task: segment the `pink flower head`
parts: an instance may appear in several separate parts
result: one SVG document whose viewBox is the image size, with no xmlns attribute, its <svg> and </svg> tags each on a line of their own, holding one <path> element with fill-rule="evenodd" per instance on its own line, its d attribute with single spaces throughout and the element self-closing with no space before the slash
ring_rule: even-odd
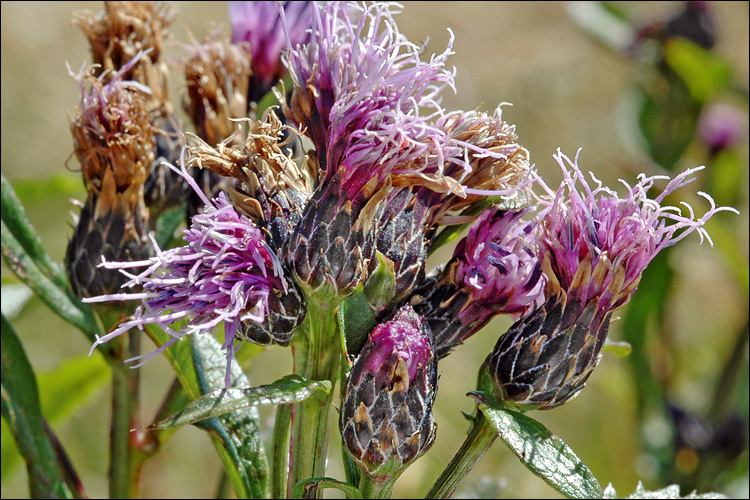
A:
<svg viewBox="0 0 750 500">
<path fill-rule="evenodd" d="M 143 292 L 114 294 L 85 299 L 86 303 L 119 300 L 141 300 L 133 319 L 125 322 L 108 334 L 99 338 L 92 348 L 124 333 L 134 327 L 141 329 L 146 325 L 154 324 L 165 330 L 172 338 L 155 352 L 127 360 L 132 361 L 144 358 L 138 367 L 185 336 L 194 333 L 207 333 L 223 322 L 225 335 L 224 348 L 227 352 L 227 384 L 234 351 L 234 340 L 243 322 L 263 323 L 275 293 L 285 292 L 288 286 L 279 260 L 264 239 L 260 230 L 246 217 L 237 213 L 223 193 L 210 202 L 184 169 L 183 176 L 202 198 L 205 204 L 204 212 L 193 216 L 191 226 L 185 233 L 186 246 L 161 251 L 150 234 L 156 253 L 155 257 L 139 262 L 103 262 L 100 266 L 110 269 L 118 269 L 131 279 L 122 286 L 130 288 L 142 286 Z M 176 331 L 170 325 L 186 319 L 188 323 Z M 132 274 L 127 270 L 146 267 L 139 274 Z"/>
<path fill-rule="evenodd" d="M 282 53 L 287 47 L 287 35 L 292 46 L 309 41 L 310 34 L 309 30 L 312 24 L 313 8 L 311 2 L 292 1 L 280 2 L 258 1 L 229 1 L 229 14 L 232 26 L 232 43 L 248 42 L 251 56 L 251 66 L 253 73 L 250 92 L 250 101 L 256 101 L 263 97 L 275 84 L 288 73 L 282 62 Z M 284 23 L 286 24 L 287 32 L 285 36 Z"/>
<path fill-rule="evenodd" d="M 671 180 L 667 177 L 639 175 L 637 183 L 633 187 L 622 181 L 627 191 L 625 197 L 606 187 L 592 174 L 593 188 L 578 166 L 578 154 L 574 162 L 559 151 L 555 157 L 563 172 L 563 181 L 556 191 L 551 191 L 541 179 L 536 179 L 547 194 L 540 199 L 541 212 L 537 216 L 537 242 L 540 261 L 552 287 L 566 291 L 569 299 L 584 305 L 597 298 L 604 312 L 618 308 L 628 302 L 636 288 L 645 268 L 661 250 L 676 243 L 694 231 L 712 243 L 703 225 L 717 212 L 728 210 L 737 213 L 733 208 L 716 206 L 712 198 L 706 193 L 697 193 L 710 202 L 710 208 L 701 218 L 696 218 L 691 206 L 683 202 L 683 208 L 660 205 L 667 196 L 695 179 L 690 176 L 704 167 L 689 169 Z M 648 198 L 648 193 L 660 179 L 670 181 L 654 199 Z M 577 191 L 579 182 L 583 190 Z"/>
<path fill-rule="evenodd" d="M 443 53 L 434 55 L 426 62 L 421 60 L 422 48 L 410 42 L 399 31 L 393 17 L 394 13 L 392 4 L 374 4 L 364 7 L 353 4 L 343 5 L 332 2 L 317 10 L 312 38 L 308 44 L 291 48 L 289 55 L 289 65 L 295 88 L 291 113 L 313 139 L 319 159 L 326 174 L 323 182 L 334 176 L 342 176 L 350 194 L 357 193 L 370 179 L 377 178 L 379 183 L 389 175 L 406 176 L 412 184 L 425 184 L 435 187 L 448 159 L 463 164 L 467 145 L 455 140 L 436 123 L 446 115 L 440 103 L 440 93 L 446 87 L 454 88 L 454 70 L 446 69 L 445 64 L 452 51 L 453 36 Z"/>
<path fill-rule="evenodd" d="M 534 239 L 532 223 L 521 219 L 526 211 L 507 211 L 491 209 L 484 212 L 472 227 L 467 237 L 460 241 L 454 252 L 454 257 L 457 261 L 455 282 L 470 293 L 470 306 L 461 313 L 469 315 L 469 309 L 475 314 L 491 317 L 499 313 L 520 315 L 540 305 L 543 299 L 544 282 L 540 264 L 534 252 Z"/>
</svg>

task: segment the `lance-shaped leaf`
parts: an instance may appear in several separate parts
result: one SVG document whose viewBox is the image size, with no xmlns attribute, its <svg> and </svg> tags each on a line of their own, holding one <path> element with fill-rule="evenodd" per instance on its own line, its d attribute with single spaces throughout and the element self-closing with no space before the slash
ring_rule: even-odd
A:
<svg viewBox="0 0 750 500">
<path fill-rule="evenodd" d="M 5 176 L 0 174 L 1 184 L 1 194 L 2 220 L 5 225 L 2 230 L 8 229 L 30 257 L 43 272 L 57 284 L 60 288 L 67 289 L 68 285 L 67 277 L 62 267 L 47 254 L 36 231 L 30 222 L 21 203 L 12 186 Z"/>
<path fill-rule="evenodd" d="M 519 412 L 506 409 L 492 397 L 491 390 L 474 392 L 469 394 L 477 399 L 477 406 L 496 430 L 499 436 L 517 456 L 525 466 L 559 492 L 569 498 L 601 498 L 603 489 L 591 472 L 568 446 L 539 422 Z M 488 389 L 489 379 L 480 372 L 479 389 Z M 486 367 L 481 370 L 486 373 Z"/>
<path fill-rule="evenodd" d="M 723 499 L 730 498 L 725 495 L 713 492 L 700 494 L 694 491 L 685 496 L 680 496 L 680 489 L 679 485 L 671 485 L 661 489 L 653 491 L 649 491 L 644 488 L 643 484 L 639 481 L 635 492 L 627 497 L 627 499 Z M 612 499 L 619 498 L 613 486 L 610 484 L 605 488 L 602 499 Z"/>
<path fill-rule="evenodd" d="M 75 498 L 75 493 L 65 480 L 66 474 L 62 469 L 55 453 L 55 447 L 46 431 L 41 412 L 35 375 L 23 349 L 21 343 L 12 327 L 3 314 L 1 330 L 2 363 L 0 367 L 2 416 L 8 423 L 19 450 L 27 462 L 30 493 L 31 498 Z"/>
<path fill-rule="evenodd" d="M 330 381 L 311 381 L 293 373 L 284 377 L 271 384 L 245 389 L 219 389 L 203 396 L 194 401 L 180 412 L 148 427 L 162 429 L 197 423 L 209 418 L 222 415 L 242 409 L 265 405 L 289 404 L 302 401 L 312 396 L 317 392 L 322 396 L 330 391 Z"/>
</svg>

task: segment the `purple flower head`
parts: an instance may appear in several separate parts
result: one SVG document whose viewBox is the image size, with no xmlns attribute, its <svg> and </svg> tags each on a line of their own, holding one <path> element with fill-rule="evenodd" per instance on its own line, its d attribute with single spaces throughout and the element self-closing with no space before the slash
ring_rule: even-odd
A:
<svg viewBox="0 0 750 500">
<path fill-rule="evenodd" d="M 185 336 L 194 333 L 207 333 L 223 321 L 225 335 L 224 348 L 227 352 L 227 382 L 234 350 L 234 337 L 247 338 L 242 329 L 243 322 L 263 323 L 269 311 L 269 305 L 276 295 L 287 291 L 288 286 L 279 260 L 265 241 L 260 230 L 246 217 L 238 214 L 222 193 L 210 202 L 204 195 L 184 169 L 182 174 L 205 203 L 204 212 L 193 216 L 191 226 L 185 233 L 186 246 L 165 250 L 159 249 L 151 236 L 156 252 L 156 257 L 138 262 L 102 262 L 102 267 L 119 270 L 131 279 L 124 286 L 130 288 L 142 286 L 143 292 L 113 294 L 87 299 L 86 302 L 100 302 L 116 300 L 141 300 L 133 319 L 121 324 L 118 328 L 98 339 L 92 348 L 136 327 L 140 329 L 153 323 L 165 330 L 172 338 L 155 352 L 127 360 L 132 361 L 145 358 L 141 365 Z M 176 332 L 171 325 L 186 319 L 187 323 Z M 127 270 L 146 267 L 138 274 L 132 274 Z"/>
<path fill-rule="evenodd" d="M 472 311 L 480 317 L 486 316 L 491 317 L 498 313 L 521 315 L 542 303 L 544 282 L 540 264 L 534 252 L 533 225 L 521 219 L 525 211 L 507 211 L 491 209 L 484 212 L 470 230 L 466 238 L 460 241 L 454 252 L 454 258 L 457 262 L 454 281 L 462 288 L 469 291 Z M 467 309 L 463 314 L 470 314 Z M 480 318 L 471 318 L 475 321 Z"/>
<path fill-rule="evenodd" d="M 443 112 L 439 102 L 439 92 L 446 86 L 453 86 L 453 72 L 444 68 L 447 57 L 451 54 L 452 38 L 446 51 L 425 62 L 421 61 L 421 49 L 400 33 L 393 19 L 394 12 L 391 4 L 374 4 L 364 7 L 353 4 L 343 5 L 332 3 L 319 7 L 310 43 L 292 48 L 289 54 L 289 67 L 295 86 L 291 112 L 293 118 L 308 130 L 325 173 L 324 183 L 333 176 L 341 175 L 349 193 L 353 197 L 372 177 L 381 181 L 396 168 L 405 172 L 421 171 L 435 164 L 443 164 L 445 143 L 449 138 L 448 134 L 429 123 Z"/>
<path fill-rule="evenodd" d="M 682 203 L 687 215 L 678 207 L 661 205 L 665 198 L 679 188 L 693 181 L 692 175 L 704 167 L 687 170 L 670 181 L 668 177 L 639 175 L 637 183 L 632 187 L 623 181 L 627 191 L 625 197 L 606 187 L 591 174 L 594 186 L 589 184 L 577 163 L 558 151 L 555 157 L 563 172 L 564 179 L 556 191 L 550 190 L 542 180 L 537 180 L 547 194 L 540 199 L 541 212 L 537 215 L 537 236 L 538 252 L 543 269 L 549 280 L 547 295 L 563 289 L 568 295 L 568 299 L 585 305 L 598 297 L 602 310 L 613 310 L 627 303 L 636 288 L 645 268 L 661 250 L 676 243 L 694 231 L 712 243 L 703 225 L 716 213 L 727 210 L 737 212 L 731 207 L 717 207 L 710 196 L 702 192 L 697 193 L 710 202 L 710 210 L 697 219 L 690 204 Z M 669 180 L 662 192 L 652 199 L 647 196 L 658 180 Z M 580 182 L 583 192 L 576 189 Z"/>
<path fill-rule="evenodd" d="M 256 102 L 261 98 L 281 79 L 286 75 L 287 71 L 281 60 L 282 53 L 287 47 L 287 38 L 293 46 L 307 42 L 311 36 L 309 30 L 312 24 L 314 7 L 310 2 L 292 1 L 283 2 L 253 1 L 229 1 L 229 14 L 232 26 L 232 43 L 248 42 L 251 56 L 252 75 L 249 102 Z"/>
<path fill-rule="evenodd" d="M 401 472 L 412 461 L 426 451 L 434 441 L 435 431 L 432 410 L 437 388 L 437 373 L 433 345 L 429 328 L 410 306 L 406 305 L 397 312 L 393 319 L 377 326 L 354 363 L 343 389 L 340 426 L 345 447 L 364 472 L 372 476 L 376 481 Z"/>
<path fill-rule="evenodd" d="M 544 280 L 539 262 L 534 251 L 534 236 L 532 224 L 522 219 L 527 210 L 509 211 L 491 209 L 483 213 L 471 229 L 467 237 L 460 241 L 455 250 L 453 258 L 438 276 L 426 278 L 416 290 L 411 300 L 416 311 L 424 316 L 435 336 L 436 354 L 441 358 L 482 328 L 497 314 L 523 315 L 541 304 L 543 300 Z"/>
<path fill-rule="evenodd" d="M 631 187 L 624 182 L 627 192 L 623 198 L 591 175 L 594 185 L 590 185 L 578 166 L 578 156 L 573 162 L 559 151 L 555 157 L 563 172 L 563 180 L 556 192 L 549 189 L 541 179 L 537 180 L 546 193 L 539 200 L 540 211 L 535 220 L 537 250 L 547 281 L 544 304 L 518 320 L 498 341 L 487 362 L 497 396 L 507 405 L 523 410 L 556 408 L 578 395 L 601 358 L 600 353 L 608 333 L 613 311 L 626 303 L 634 292 L 646 267 L 661 250 L 675 243 L 694 231 L 710 240 L 703 224 L 716 213 L 731 208 L 717 207 L 706 193 L 698 193 L 709 201 L 711 209 L 697 220 L 691 207 L 683 203 L 689 215 L 684 216 L 679 208 L 661 205 L 665 197 L 693 180 L 690 176 L 701 168 L 688 170 L 669 181 L 660 194 L 650 200 L 647 192 L 660 180 L 670 180 L 663 176 L 639 176 L 638 183 Z"/>
<path fill-rule="evenodd" d="M 698 127 L 698 132 L 701 139 L 709 148 L 712 153 L 716 153 L 725 149 L 733 147 L 743 140 L 747 133 L 747 119 L 745 114 L 735 107 L 722 104 L 714 104 L 705 108 L 700 119 Z"/>
</svg>

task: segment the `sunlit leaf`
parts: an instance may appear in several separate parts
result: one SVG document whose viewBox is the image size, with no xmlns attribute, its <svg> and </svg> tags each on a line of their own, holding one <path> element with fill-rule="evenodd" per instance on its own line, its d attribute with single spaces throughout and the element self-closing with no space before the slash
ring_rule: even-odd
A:
<svg viewBox="0 0 750 500">
<path fill-rule="evenodd" d="M 180 412 L 150 427 L 153 428 L 167 428 L 197 423 L 208 418 L 223 415 L 241 409 L 255 407 L 261 405 L 271 405 L 295 403 L 307 399 L 319 391 L 322 395 L 330 391 L 330 381 L 309 381 L 298 375 L 291 374 L 271 384 L 245 389 L 220 389 L 205 395 L 197 399 Z"/>
<path fill-rule="evenodd" d="M 730 66 L 717 52 L 706 49 L 684 38 L 676 37 L 666 41 L 664 56 L 666 62 L 682 79 L 688 87 L 693 98 L 700 102 L 706 102 L 730 83 L 732 76 L 732 71 Z"/>
<path fill-rule="evenodd" d="M 21 203 L 11 185 L 4 175 L 0 174 L 2 185 L 1 195 L 3 231 L 9 231 L 32 261 L 36 264 L 46 276 L 62 289 L 68 289 L 68 281 L 63 268 L 47 254 L 36 231 L 30 222 Z"/>
<path fill-rule="evenodd" d="M 629 356 L 632 351 L 632 346 L 628 342 L 620 341 L 622 342 L 617 342 L 607 339 L 602 349 L 605 352 L 609 352 L 619 358 L 623 358 Z"/>
<path fill-rule="evenodd" d="M 0 304 L 2 308 L 2 314 L 6 316 L 6 318 L 11 319 L 18 315 L 27 302 L 33 295 L 33 293 L 27 286 L 19 284 L 6 284 L 0 287 L 0 293 L 1 299 Z"/>
<path fill-rule="evenodd" d="M 89 308 L 72 295 L 68 289 L 62 288 L 43 271 L 31 257 L 6 225 L 3 219 L 1 232 L 3 257 L 11 270 L 54 312 L 86 334 L 93 343 L 95 333 L 99 328 L 96 320 Z"/>
<path fill-rule="evenodd" d="M 725 499 L 730 497 L 717 493 L 707 493 L 699 494 L 694 491 L 685 496 L 680 496 L 680 487 L 677 485 L 670 485 L 665 488 L 653 491 L 649 491 L 644 488 L 643 484 L 639 481 L 636 491 L 632 494 L 624 498 L 631 499 L 673 499 L 677 500 L 682 499 Z M 613 486 L 610 483 L 605 490 L 602 498 L 607 499 L 614 499 L 619 498 Z"/>
<path fill-rule="evenodd" d="M 505 409 L 488 394 L 478 392 L 473 394 L 477 399 L 477 405 L 502 439 L 528 469 L 541 478 L 556 490 L 569 498 L 599 498 L 602 494 L 602 488 L 591 472 L 568 446 L 539 422 L 521 413 Z"/>
</svg>

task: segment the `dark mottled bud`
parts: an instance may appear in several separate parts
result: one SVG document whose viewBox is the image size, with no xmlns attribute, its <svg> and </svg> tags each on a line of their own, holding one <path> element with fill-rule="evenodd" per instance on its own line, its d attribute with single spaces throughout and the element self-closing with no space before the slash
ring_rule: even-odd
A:
<svg viewBox="0 0 750 500">
<path fill-rule="evenodd" d="M 101 80 L 87 74 L 76 75 L 82 92 L 81 101 L 75 117 L 71 121 L 71 131 L 75 145 L 75 153 L 81 165 L 81 170 L 88 195 L 66 253 L 66 265 L 74 292 L 81 297 L 112 293 L 126 281 L 126 277 L 116 271 L 96 267 L 103 259 L 122 261 L 138 261 L 153 255 L 153 248 L 147 236 L 149 216 L 143 197 L 144 183 L 149 174 L 154 156 L 154 139 L 144 98 L 140 91 L 147 90 L 135 82 L 121 80 L 121 73 L 116 73 L 106 86 Z M 86 81 L 91 85 L 90 90 L 86 90 Z"/>
<path fill-rule="evenodd" d="M 428 450 L 435 438 L 435 427 L 432 410 L 437 388 L 437 369 L 430 332 L 427 326 L 411 307 L 403 306 L 393 319 L 376 327 L 353 365 L 344 387 L 340 419 L 340 426 L 345 448 L 357 464 L 369 475 L 382 478 L 401 472 L 407 465 Z"/>
<path fill-rule="evenodd" d="M 497 396 L 507 404 L 523 410 L 555 408 L 576 396 L 583 388 L 587 379 L 599 362 L 600 340 L 606 338 L 611 318 L 611 312 L 595 322 L 599 306 L 594 300 L 581 311 L 581 305 L 568 302 L 568 298 L 564 292 L 550 298 L 545 304 L 515 323 L 498 341 L 489 359 L 489 368 Z"/>
<path fill-rule="evenodd" d="M 425 317 L 435 337 L 436 355 L 441 358 L 488 323 L 497 314 L 523 315 L 541 303 L 544 282 L 540 264 L 533 250 L 534 242 L 531 223 L 521 219 L 526 211 L 508 211 L 491 209 L 485 212 L 472 227 L 467 237 L 460 241 L 454 252 L 454 256 L 439 276 L 427 278 L 414 292 L 411 302 L 417 312 Z"/>
</svg>

